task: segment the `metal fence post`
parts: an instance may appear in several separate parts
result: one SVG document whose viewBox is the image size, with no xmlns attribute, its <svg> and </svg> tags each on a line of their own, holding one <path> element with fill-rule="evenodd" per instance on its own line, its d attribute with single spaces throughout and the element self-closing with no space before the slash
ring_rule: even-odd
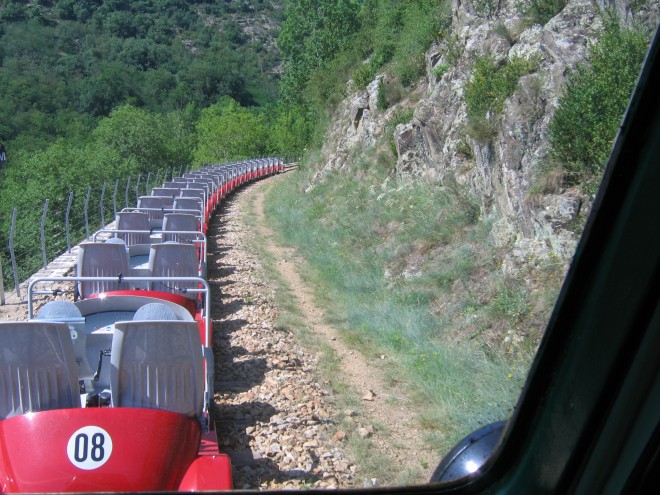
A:
<svg viewBox="0 0 660 495">
<path fill-rule="evenodd" d="M 69 194 L 67 209 L 65 215 L 65 226 L 67 246 L 67 252 L 69 253 L 71 252 L 70 237 L 70 212 L 74 194 L 72 190 Z"/>
<path fill-rule="evenodd" d="M 45 225 L 48 208 L 49 199 L 46 199 L 44 203 L 40 229 L 40 233 L 42 254 L 42 260 L 43 268 L 46 269 L 47 267 L 47 260 L 45 238 Z"/>
<path fill-rule="evenodd" d="M 101 223 L 100 227 L 101 229 L 105 227 L 104 214 L 104 198 L 106 187 L 106 182 L 104 181 L 101 192 L 100 199 L 100 215 Z"/>
<path fill-rule="evenodd" d="M 136 197 L 136 205 L 137 205 L 139 198 L 139 187 L 141 176 L 141 174 L 138 174 L 135 187 Z"/>
<path fill-rule="evenodd" d="M 129 206 L 129 196 L 130 180 L 131 180 L 130 176 L 128 176 L 126 184 L 125 195 L 125 207 L 128 208 Z"/>
<path fill-rule="evenodd" d="M 16 261 L 14 249 L 14 238 L 16 223 L 17 210 L 15 207 L 12 211 L 12 216 L 10 232 L 9 241 L 9 245 L 13 274 L 16 293 L 19 298 L 21 297 L 20 290 L 20 286 Z"/>
<path fill-rule="evenodd" d="M 85 224 L 86 238 L 90 238 L 89 228 L 88 213 L 88 207 L 90 199 L 91 191 L 91 186 L 88 186 L 86 197 L 84 205 L 84 216 Z"/>
<path fill-rule="evenodd" d="M 113 197 L 113 218 L 116 218 L 117 212 L 117 207 L 116 200 L 118 185 L 119 179 L 116 179 L 114 188 Z"/>
<path fill-rule="evenodd" d="M 145 188 L 145 194 L 148 194 L 149 188 L 149 184 L 151 175 L 151 171 L 150 170 L 147 174 Z"/>
<path fill-rule="evenodd" d="M 2 258 L 0 255 L 0 305 L 5 305 L 4 280 L 3 277 L 2 262 Z"/>
</svg>

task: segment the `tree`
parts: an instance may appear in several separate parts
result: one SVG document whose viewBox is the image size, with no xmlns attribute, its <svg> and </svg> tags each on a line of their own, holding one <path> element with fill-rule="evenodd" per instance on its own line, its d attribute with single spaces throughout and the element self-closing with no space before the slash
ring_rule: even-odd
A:
<svg viewBox="0 0 660 495">
<path fill-rule="evenodd" d="M 194 154 L 194 163 L 198 164 L 218 162 L 224 162 L 234 159 L 243 159 L 264 156 L 267 150 L 267 144 L 268 132 L 263 115 L 241 106 L 233 99 L 226 97 L 222 101 L 203 110 L 196 128 L 198 144 Z"/>
<path fill-rule="evenodd" d="M 79 97 L 79 106 L 81 110 L 96 116 L 104 116 L 109 115 L 113 108 L 125 103 L 131 92 L 130 76 L 125 65 L 116 63 L 107 66 L 103 68 L 100 74 L 85 80 L 81 86 L 81 93 Z"/>
<path fill-rule="evenodd" d="M 165 163 L 168 158 L 167 153 L 166 139 L 160 117 L 145 110 L 125 105 L 112 111 L 108 118 L 102 119 L 93 133 L 96 142 L 100 145 L 116 151 L 125 159 L 131 161 L 136 164 L 137 168 L 136 172 L 147 172 L 153 165 Z"/>
<path fill-rule="evenodd" d="M 285 19 L 277 41 L 282 51 L 284 62 L 284 75 L 282 85 L 282 97 L 287 101 L 298 101 L 308 79 L 309 73 L 333 58 L 337 53 L 346 47 L 351 35 L 360 28 L 360 4 L 355 0 L 287 0 L 285 4 Z"/>
<path fill-rule="evenodd" d="M 282 106 L 278 110 L 276 119 L 272 126 L 270 133 L 270 152 L 280 156 L 286 159 L 299 159 L 305 151 L 305 148 L 311 137 L 309 134 L 312 127 L 305 117 L 304 108 L 299 106 Z"/>
</svg>

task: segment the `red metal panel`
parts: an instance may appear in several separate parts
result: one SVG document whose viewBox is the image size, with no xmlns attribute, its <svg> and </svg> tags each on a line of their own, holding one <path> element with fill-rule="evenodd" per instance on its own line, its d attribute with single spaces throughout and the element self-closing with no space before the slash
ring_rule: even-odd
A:
<svg viewBox="0 0 660 495">
<path fill-rule="evenodd" d="M 196 458 L 200 441 L 200 427 L 197 420 L 167 411 L 129 408 L 88 408 L 49 411 L 16 416 L 0 422 L 0 488 L 6 492 L 150 491 L 157 490 L 176 490 Z M 207 479 L 201 470 L 206 464 L 202 463 L 195 470 L 199 479 Z M 212 478 L 220 485 L 216 489 L 226 486 L 226 482 L 220 482 L 217 477 Z"/>
</svg>

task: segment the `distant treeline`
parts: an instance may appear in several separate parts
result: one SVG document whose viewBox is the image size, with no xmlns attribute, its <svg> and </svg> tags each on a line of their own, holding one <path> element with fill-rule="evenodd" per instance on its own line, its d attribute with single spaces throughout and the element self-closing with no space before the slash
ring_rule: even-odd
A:
<svg viewBox="0 0 660 495">
<path fill-rule="evenodd" d="M 278 52 L 274 43 L 281 14 L 280 2 L 257 0 L 188 1 L 180 0 L 64 0 L 50 1 L 0 0 L 0 141 L 19 141 L 13 147 L 36 149 L 54 137 L 79 137 L 94 128 L 98 118 L 108 116 L 113 109 L 121 105 L 129 104 L 155 112 L 179 111 L 190 105 L 203 108 L 217 102 L 220 97 L 229 96 L 246 106 L 264 106 L 274 103 L 277 93 Z M 246 33 L 240 24 L 249 24 L 255 28 Z"/>
</svg>

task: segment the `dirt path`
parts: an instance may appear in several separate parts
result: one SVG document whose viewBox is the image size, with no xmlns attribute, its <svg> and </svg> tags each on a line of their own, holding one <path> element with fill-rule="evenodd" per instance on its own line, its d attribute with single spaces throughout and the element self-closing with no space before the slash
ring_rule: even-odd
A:
<svg viewBox="0 0 660 495">
<path fill-rule="evenodd" d="M 368 358 L 344 344 L 338 331 L 325 322 L 323 309 L 316 305 L 311 289 L 303 281 L 298 270 L 299 261 L 291 249 L 281 247 L 276 243 L 264 217 L 263 206 L 266 191 L 274 181 L 288 179 L 283 175 L 251 185 L 237 193 L 226 205 L 217 222 L 211 228 L 209 253 L 215 253 L 209 264 L 209 277 L 223 291 L 223 303 L 218 309 L 225 316 L 214 323 L 216 342 L 225 342 L 220 348 L 239 349 L 241 354 L 223 355 L 225 364 L 218 373 L 236 375 L 232 368 L 238 366 L 253 376 L 251 385 L 239 380 L 228 380 L 218 397 L 218 410 L 223 411 L 228 401 L 248 415 L 247 423 L 236 422 L 236 415 L 225 416 L 224 424 L 230 429 L 245 429 L 241 445 L 227 445 L 228 449 L 241 447 L 243 454 L 232 454 L 237 467 L 238 488 L 261 488 L 287 486 L 371 486 L 375 484 L 410 482 L 422 483 L 429 478 L 438 455 L 422 448 L 423 442 L 404 392 L 388 386 L 383 378 L 389 357 Z M 251 242 L 259 242 L 277 261 L 276 268 L 290 289 L 291 303 L 297 306 L 304 320 L 303 326 L 311 330 L 314 338 L 330 346 L 340 360 L 341 378 L 360 407 L 350 411 L 337 411 L 336 398 L 321 384 L 310 382 L 309 374 L 318 374 L 318 358 L 299 346 L 294 335 L 277 329 L 274 321 L 279 310 L 273 306 L 272 290 L 259 279 L 265 276 L 255 256 L 246 248 Z M 390 460 L 390 466 L 397 471 L 378 479 L 360 477 L 363 473 L 362 465 L 371 460 L 357 458 L 345 449 L 347 435 L 358 435 L 372 443 L 376 451 Z M 286 423 L 290 411 L 299 411 L 311 397 L 319 410 L 317 431 L 295 430 L 304 426 L 299 420 L 278 431 L 273 431 L 273 420 Z M 271 393 L 274 397 L 260 402 L 259 406 L 273 415 L 254 419 L 250 414 L 250 400 L 261 399 Z M 323 461 L 339 455 L 338 472 L 331 466 L 322 467 L 310 460 L 316 457 Z M 256 487 L 249 475 L 257 469 L 269 480 Z M 254 211 L 256 216 L 252 221 L 254 233 L 245 225 L 245 211 Z M 314 437 L 312 452 L 307 441 L 295 446 L 295 437 Z M 286 379 L 276 373 L 283 362 L 290 363 Z M 294 456 L 304 462 L 281 462 Z M 304 455 L 278 455 L 284 450 Z M 263 384 L 280 384 L 274 390 Z M 292 437 L 293 445 L 287 443 L 284 437 Z M 346 421 L 355 425 L 346 429 Z"/>
</svg>

